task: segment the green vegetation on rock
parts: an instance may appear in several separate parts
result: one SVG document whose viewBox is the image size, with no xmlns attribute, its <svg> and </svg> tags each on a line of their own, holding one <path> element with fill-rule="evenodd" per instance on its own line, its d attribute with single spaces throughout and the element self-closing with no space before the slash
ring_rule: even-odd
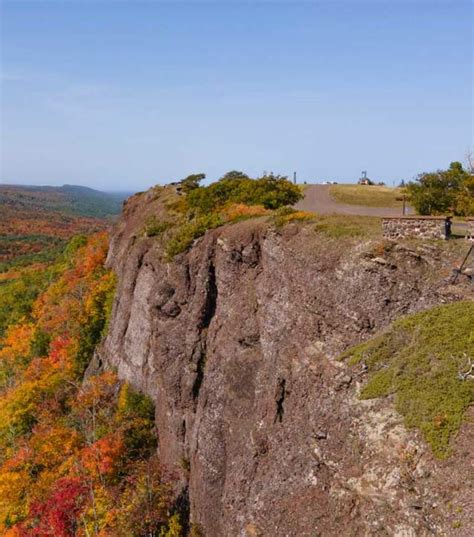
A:
<svg viewBox="0 0 474 537">
<path fill-rule="evenodd" d="M 270 174 L 255 179 L 251 179 L 241 172 L 232 171 L 226 174 L 218 181 L 208 186 L 193 188 L 188 195 L 188 204 L 190 209 L 200 214 L 207 214 L 220 208 L 229 203 L 242 203 L 248 205 L 261 205 L 267 209 L 277 209 L 286 205 L 292 205 L 301 199 L 303 195 L 299 187 L 288 181 L 286 177 Z"/>
<path fill-rule="evenodd" d="M 173 258 L 176 255 L 183 252 L 190 247 L 193 241 L 205 234 L 207 230 L 222 226 L 222 221 L 218 214 L 211 214 L 206 216 L 200 216 L 177 227 L 175 232 L 172 237 L 167 243 L 165 249 L 166 254 L 169 259 Z"/>
<path fill-rule="evenodd" d="M 200 186 L 199 183 L 205 178 L 205 174 L 193 174 L 180 181 L 179 195 L 168 196 L 162 192 L 164 204 L 167 210 L 166 218 L 160 219 L 154 214 L 145 221 L 143 232 L 147 237 L 156 236 L 164 236 L 163 242 L 165 254 L 168 260 L 188 249 L 196 239 L 202 236 L 209 230 L 230 222 L 272 214 L 272 210 L 279 210 L 274 223 L 281 225 L 296 220 L 309 219 L 309 215 L 300 211 L 296 211 L 289 206 L 297 202 L 303 195 L 300 188 L 288 181 L 286 177 L 269 174 L 253 180 L 240 171 L 230 171 L 218 181 L 208 186 Z"/>
<path fill-rule="evenodd" d="M 474 302 L 460 302 L 433 308 L 395 321 L 389 329 L 375 338 L 348 351 L 343 357 L 350 357 L 350 364 L 365 363 L 368 368 L 369 379 L 361 392 L 361 398 L 368 399 L 393 395 L 397 410 L 404 416 L 406 425 L 420 430 L 436 456 L 445 458 L 449 453 L 449 442 L 460 426 L 466 409 L 474 402 L 474 378 L 465 374 L 469 369 L 469 361 L 474 355 Z"/>
</svg>

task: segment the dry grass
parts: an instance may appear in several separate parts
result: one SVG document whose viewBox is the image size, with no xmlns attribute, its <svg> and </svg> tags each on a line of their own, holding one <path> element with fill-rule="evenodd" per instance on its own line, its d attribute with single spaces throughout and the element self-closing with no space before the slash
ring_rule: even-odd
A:
<svg viewBox="0 0 474 537">
<path fill-rule="evenodd" d="M 346 215 L 318 215 L 317 219 L 316 230 L 334 238 L 350 237 L 375 238 L 382 238 L 382 227 L 380 218 L 374 217 Z"/>
<path fill-rule="evenodd" d="M 370 207 L 378 207 L 395 208 L 402 207 L 403 202 L 396 198 L 402 196 L 402 190 L 398 188 L 390 188 L 382 186 L 356 185 L 332 185 L 329 190 L 331 197 L 339 203 L 354 205 L 358 205 Z"/>
</svg>

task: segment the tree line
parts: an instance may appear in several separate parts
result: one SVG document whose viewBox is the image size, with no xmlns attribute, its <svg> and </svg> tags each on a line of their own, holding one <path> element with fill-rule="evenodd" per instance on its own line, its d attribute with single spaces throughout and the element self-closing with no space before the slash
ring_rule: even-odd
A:
<svg viewBox="0 0 474 537">
<path fill-rule="evenodd" d="M 453 214 L 457 216 L 474 216 L 474 170 L 468 162 L 467 169 L 463 167 L 462 163 L 456 161 L 451 163 L 448 169 L 420 174 L 415 181 L 408 183 L 406 190 L 411 203 L 417 212 L 422 215 Z"/>
</svg>

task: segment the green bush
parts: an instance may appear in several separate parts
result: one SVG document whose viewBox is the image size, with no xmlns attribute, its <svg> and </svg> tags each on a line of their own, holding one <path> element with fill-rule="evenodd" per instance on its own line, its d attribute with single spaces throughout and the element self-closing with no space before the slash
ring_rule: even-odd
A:
<svg viewBox="0 0 474 537">
<path fill-rule="evenodd" d="M 375 338 L 348 351 L 345 356 L 351 356 L 350 363 L 355 364 L 363 360 L 368 367 L 369 379 L 360 395 L 364 400 L 394 394 L 396 409 L 405 417 L 406 426 L 419 428 L 436 456 L 443 457 L 449 454 L 449 442 L 460 426 L 465 411 L 474 401 L 474 379 L 464 378 L 459 374 L 468 370 L 468 358 L 474 356 L 474 302 L 460 302 L 440 306 L 395 321 L 389 329 Z"/>
<path fill-rule="evenodd" d="M 419 214 L 425 215 L 453 213 L 460 216 L 474 216 L 474 179 L 470 172 L 462 168 L 462 164 L 458 162 L 452 162 L 448 170 L 439 170 L 435 172 L 421 174 L 415 182 L 410 182 L 407 186 L 407 191 L 410 197 L 410 201 Z"/>
<path fill-rule="evenodd" d="M 156 437 L 154 417 L 154 404 L 151 398 L 135 390 L 126 382 L 121 388 L 118 400 L 117 421 L 124 429 L 124 439 L 128 457 L 132 458 L 145 457 L 151 455 L 156 448 Z"/>
<path fill-rule="evenodd" d="M 32 357 L 42 357 L 48 355 L 51 339 L 51 335 L 47 333 L 39 327 L 36 327 L 30 344 L 30 353 Z"/>
<path fill-rule="evenodd" d="M 183 224 L 177 228 L 172 238 L 167 243 L 165 247 L 165 252 L 168 259 L 170 259 L 189 248 L 194 241 L 201 236 L 204 235 L 207 230 L 218 227 L 223 224 L 219 214 L 211 214 L 209 215 L 197 217 L 189 222 Z"/>
<path fill-rule="evenodd" d="M 173 223 L 168 221 L 160 221 L 157 217 L 153 215 L 153 216 L 147 218 L 145 222 L 144 232 L 146 236 L 151 237 L 159 235 L 163 233 L 168 229 L 173 226 Z"/>
<path fill-rule="evenodd" d="M 243 203 L 249 205 L 261 205 L 267 209 L 275 209 L 287 205 L 291 205 L 300 200 L 303 196 L 300 188 L 288 181 L 286 177 L 277 176 L 270 174 L 257 179 L 251 179 L 239 172 L 234 172 L 228 174 L 218 181 L 206 187 L 198 187 L 189 192 L 187 199 L 189 208 L 199 214 L 207 214 L 223 206 L 227 203 Z"/>
</svg>

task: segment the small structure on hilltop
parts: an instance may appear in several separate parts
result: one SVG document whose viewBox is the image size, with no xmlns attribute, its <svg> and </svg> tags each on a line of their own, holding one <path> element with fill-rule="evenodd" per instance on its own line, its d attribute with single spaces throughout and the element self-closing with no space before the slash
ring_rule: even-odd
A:
<svg viewBox="0 0 474 537">
<path fill-rule="evenodd" d="M 362 171 L 361 173 L 362 175 L 358 182 L 359 185 L 373 185 L 374 183 L 372 180 L 367 177 L 367 171 Z"/>
<path fill-rule="evenodd" d="M 412 238 L 435 239 L 448 239 L 451 233 L 451 216 L 421 216 L 416 216 L 386 217 L 382 218 L 383 236 L 389 239 Z"/>
</svg>

